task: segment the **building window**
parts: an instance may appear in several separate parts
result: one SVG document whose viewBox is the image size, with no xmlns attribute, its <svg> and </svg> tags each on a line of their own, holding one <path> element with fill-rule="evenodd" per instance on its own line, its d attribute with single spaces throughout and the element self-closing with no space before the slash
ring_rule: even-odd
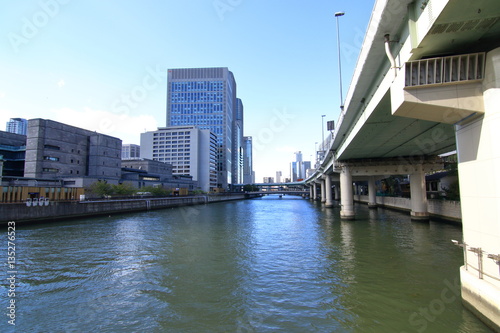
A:
<svg viewBox="0 0 500 333">
<path fill-rule="evenodd" d="M 44 156 L 44 160 L 55 161 L 59 161 L 59 158 L 58 157 Z"/>
<path fill-rule="evenodd" d="M 59 172 L 59 169 L 53 168 L 43 168 L 42 171 L 45 172 L 55 172 L 55 173 Z"/>
<path fill-rule="evenodd" d="M 60 147 L 59 146 L 51 145 L 44 145 L 45 150 L 46 149 L 55 150 L 60 150 Z"/>
</svg>

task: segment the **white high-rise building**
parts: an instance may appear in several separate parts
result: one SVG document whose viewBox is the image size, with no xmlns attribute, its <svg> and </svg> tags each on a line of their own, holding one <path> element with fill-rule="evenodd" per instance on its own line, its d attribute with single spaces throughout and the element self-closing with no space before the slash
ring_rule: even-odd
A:
<svg viewBox="0 0 500 333">
<path fill-rule="evenodd" d="M 122 152 L 121 156 L 122 160 L 139 159 L 140 157 L 140 146 L 135 144 L 122 144 Z"/>
<path fill-rule="evenodd" d="M 208 129 L 199 129 L 195 126 L 174 126 L 172 127 L 161 127 L 156 131 L 150 131 L 141 134 L 140 154 L 142 158 L 150 159 L 170 164 L 173 166 L 172 175 L 191 175 L 203 191 L 209 192 L 218 186 L 217 175 L 217 136 Z"/>
<path fill-rule="evenodd" d="M 28 122 L 26 119 L 20 118 L 11 118 L 9 122 L 6 123 L 6 131 L 12 133 L 24 135 L 27 135 L 27 130 Z"/>
<path fill-rule="evenodd" d="M 276 183 L 281 183 L 282 181 L 282 171 L 276 171 Z"/>
</svg>

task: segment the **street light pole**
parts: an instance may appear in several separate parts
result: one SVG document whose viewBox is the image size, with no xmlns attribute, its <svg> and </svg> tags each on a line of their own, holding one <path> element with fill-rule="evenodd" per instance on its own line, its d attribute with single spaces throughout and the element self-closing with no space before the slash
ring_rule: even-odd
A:
<svg viewBox="0 0 500 333">
<path fill-rule="evenodd" d="M 345 13 L 343 12 L 337 12 L 335 13 L 337 29 L 337 34 L 338 54 L 339 75 L 340 89 L 340 107 L 342 114 L 344 110 L 342 84 L 341 61 L 340 46 L 339 20 L 339 17 L 345 15 Z"/>
<path fill-rule="evenodd" d="M 314 167 L 316 168 L 318 163 L 318 155 L 317 146 L 318 142 L 315 142 L 315 147 L 314 151 L 315 155 L 315 163 Z"/>
<path fill-rule="evenodd" d="M 324 151 L 324 117 L 327 115 L 323 115 L 321 116 L 322 118 L 322 145 L 321 143 L 322 147 L 322 151 Z"/>
</svg>

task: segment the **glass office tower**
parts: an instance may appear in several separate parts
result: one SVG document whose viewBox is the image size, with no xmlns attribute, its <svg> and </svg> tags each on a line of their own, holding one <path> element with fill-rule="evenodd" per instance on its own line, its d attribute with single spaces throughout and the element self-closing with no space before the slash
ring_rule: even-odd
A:
<svg viewBox="0 0 500 333">
<path fill-rule="evenodd" d="M 244 139 L 243 130 L 243 104 L 241 99 L 237 98 L 236 107 L 236 114 L 235 119 L 233 123 L 233 139 L 232 141 L 233 145 L 232 152 L 233 150 L 232 173 L 232 184 L 243 184 L 244 163 L 243 144 L 244 146 L 243 137 Z"/>
<path fill-rule="evenodd" d="M 232 155 L 239 153 L 233 151 L 233 134 L 237 112 L 236 83 L 232 72 L 224 67 L 221 68 L 202 68 L 168 69 L 167 108 L 167 127 L 193 125 L 201 129 L 207 129 L 216 134 L 217 138 L 218 160 L 217 164 L 219 187 L 226 188 L 233 182 L 233 162 L 237 159 Z"/>
<path fill-rule="evenodd" d="M 252 184 L 255 182 L 253 170 L 252 146 L 252 137 L 250 136 L 245 136 L 243 140 L 243 147 L 244 161 L 243 174 L 244 172 L 243 179 L 243 183 L 246 184 Z"/>
</svg>

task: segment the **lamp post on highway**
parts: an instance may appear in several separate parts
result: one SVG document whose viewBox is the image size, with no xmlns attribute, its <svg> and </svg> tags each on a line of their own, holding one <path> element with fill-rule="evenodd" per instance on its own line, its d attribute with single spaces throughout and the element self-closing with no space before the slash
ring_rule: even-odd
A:
<svg viewBox="0 0 500 333">
<path fill-rule="evenodd" d="M 337 29 L 337 34 L 338 54 L 339 75 L 340 89 L 340 108 L 343 115 L 344 107 L 343 103 L 342 82 L 341 64 L 340 43 L 339 22 L 339 17 L 340 17 L 346 14 L 343 12 L 337 12 L 335 13 Z"/>
<path fill-rule="evenodd" d="M 327 115 L 321 115 L 322 119 L 322 144 L 321 142 L 322 151 L 324 151 L 324 117 Z"/>
<path fill-rule="evenodd" d="M 318 155 L 317 146 L 318 142 L 315 142 L 315 147 L 314 151 L 315 157 L 315 163 L 316 161 L 315 165 L 317 163 L 318 159 Z"/>
</svg>

